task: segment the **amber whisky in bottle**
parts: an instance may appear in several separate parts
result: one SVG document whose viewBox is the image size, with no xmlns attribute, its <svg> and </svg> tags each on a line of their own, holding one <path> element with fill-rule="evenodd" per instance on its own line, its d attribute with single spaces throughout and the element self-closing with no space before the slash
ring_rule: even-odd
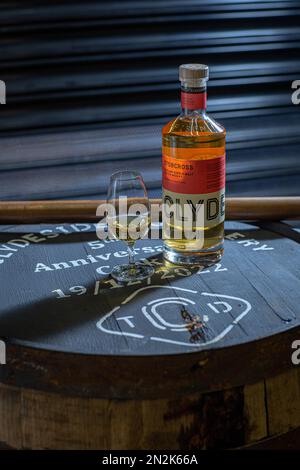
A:
<svg viewBox="0 0 300 470">
<path fill-rule="evenodd" d="M 182 113 L 163 127 L 162 136 L 163 200 L 165 207 L 178 207 L 180 214 L 175 216 L 166 217 L 163 211 L 164 258 L 173 263 L 186 264 L 210 265 L 218 261 L 223 254 L 225 205 L 225 141 L 226 133 L 224 127 L 218 123 L 206 113 L 206 87 L 209 75 L 208 65 L 200 64 L 184 64 L 179 67 L 179 77 L 181 84 L 181 101 Z M 194 238 L 185 235 L 181 225 L 181 236 L 178 238 L 178 220 L 185 221 L 184 207 L 191 208 Z"/>
</svg>

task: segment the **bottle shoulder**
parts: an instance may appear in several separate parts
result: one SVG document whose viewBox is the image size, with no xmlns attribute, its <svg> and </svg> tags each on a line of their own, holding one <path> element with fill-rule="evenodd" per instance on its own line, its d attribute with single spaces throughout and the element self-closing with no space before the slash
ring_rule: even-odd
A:
<svg viewBox="0 0 300 470">
<path fill-rule="evenodd" d="M 195 136 L 211 134 L 218 134 L 221 138 L 221 136 L 225 137 L 226 131 L 224 127 L 208 114 L 204 113 L 195 112 L 187 114 L 182 113 L 178 116 L 170 121 L 163 127 L 162 132 L 163 134 L 182 135 L 195 135 Z"/>
</svg>

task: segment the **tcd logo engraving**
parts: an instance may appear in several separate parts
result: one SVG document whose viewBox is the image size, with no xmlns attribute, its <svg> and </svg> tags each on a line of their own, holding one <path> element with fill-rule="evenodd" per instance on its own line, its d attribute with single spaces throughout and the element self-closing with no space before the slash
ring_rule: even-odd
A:
<svg viewBox="0 0 300 470">
<path fill-rule="evenodd" d="M 218 342 L 228 335 L 251 310 L 251 304 L 245 299 L 220 293 L 202 292 L 185 288 L 166 286 L 154 285 L 140 288 L 131 294 L 119 305 L 114 308 L 97 322 L 97 328 L 103 332 L 108 334 L 149 341 L 174 344 L 188 347 L 197 348 Z M 191 318 L 199 318 L 199 324 L 205 325 L 205 329 L 200 341 L 191 341 L 191 328 L 181 314 L 182 310 L 190 312 Z"/>
</svg>

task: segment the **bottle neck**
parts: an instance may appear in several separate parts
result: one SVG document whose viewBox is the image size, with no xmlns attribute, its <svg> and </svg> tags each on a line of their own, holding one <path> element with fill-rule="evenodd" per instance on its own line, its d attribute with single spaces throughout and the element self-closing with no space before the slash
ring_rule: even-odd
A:
<svg viewBox="0 0 300 470">
<path fill-rule="evenodd" d="M 206 108 L 206 104 L 207 96 L 206 85 L 198 88 L 192 87 L 194 88 L 188 87 L 182 84 L 181 87 L 181 101 L 182 111 L 186 114 L 190 114 L 196 111 L 200 113 L 205 112 Z"/>
</svg>

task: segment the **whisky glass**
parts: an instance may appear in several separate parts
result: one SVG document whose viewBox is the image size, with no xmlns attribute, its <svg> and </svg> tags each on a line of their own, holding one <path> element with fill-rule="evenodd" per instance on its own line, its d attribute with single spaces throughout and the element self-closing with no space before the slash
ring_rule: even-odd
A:
<svg viewBox="0 0 300 470">
<path fill-rule="evenodd" d="M 111 272 L 112 277 L 120 283 L 127 283 L 133 281 L 142 280 L 150 277 L 154 272 L 153 267 L 140 262 L 135 262 L 135 252 L 134 248 L 136 240 L 146 238 L 148 234 L 150 223 L 150 205 L 144 181 L 140 173 L 133 171 L 118 171 L 111 176 L 108 190 L 107 203 L 112 205 L 115 210 L 110 213 L 108 212 L 107 217 L 108 231 L 111 237 L 118 240 L 122 240 L 127 245 L 128 257 L 128 264 L 116 265 Z"/>
</svg>

